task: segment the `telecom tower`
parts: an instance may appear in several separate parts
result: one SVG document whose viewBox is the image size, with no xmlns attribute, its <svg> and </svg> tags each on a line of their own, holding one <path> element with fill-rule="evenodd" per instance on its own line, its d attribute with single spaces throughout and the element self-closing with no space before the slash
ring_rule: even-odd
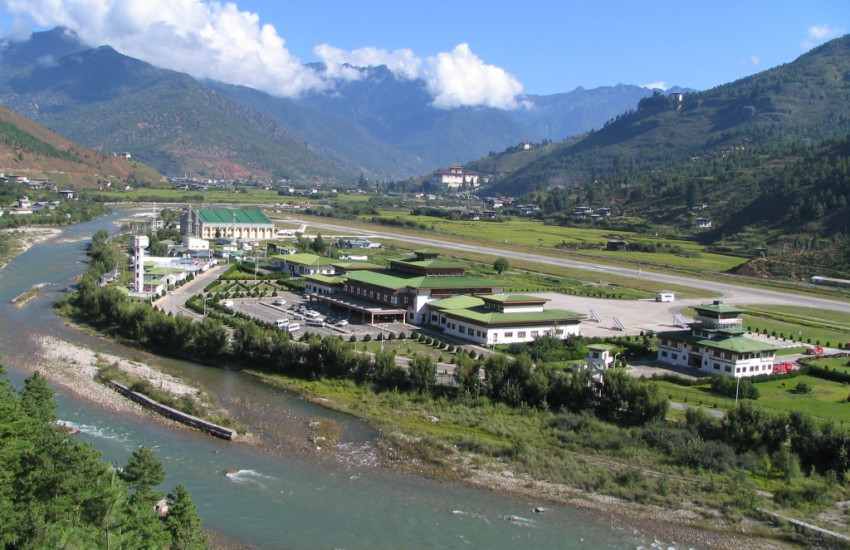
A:
<svg viewBox="0 0 850 550">
<path fill-rule="evenodd" d="M 133 237 L 132 242 L 134 253 L 134 291 L 137 293 L 144 293 L 144 261 L 145 249 L 150 246 L 149 238 L 145 235 L 138 235 Z"/>
</svg>

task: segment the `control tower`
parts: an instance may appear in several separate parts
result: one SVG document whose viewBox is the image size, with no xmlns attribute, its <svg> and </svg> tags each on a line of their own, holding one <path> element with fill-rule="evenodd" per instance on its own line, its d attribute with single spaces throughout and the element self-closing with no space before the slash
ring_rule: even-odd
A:
<svg viewBox="0 0 850 550">
<path fill-rule="evenodd" d="M 150 243 L 148 237 L 144 235 L 133 236 L 132 243 L 134 254 L 134 291 L 137 293 L 144 293 L 144 261 L 145 249 L 149 247 Z"/>
</svg>

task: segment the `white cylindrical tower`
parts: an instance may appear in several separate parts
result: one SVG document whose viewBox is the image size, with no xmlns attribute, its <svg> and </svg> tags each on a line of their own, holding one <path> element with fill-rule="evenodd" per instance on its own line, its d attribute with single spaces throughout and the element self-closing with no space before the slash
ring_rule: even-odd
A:
<svg viewBox="0 0 850 550">
<path fill-rule="evenodd" d="M 145 250 L 149 245 L 149 238 L 144 235 L 138 235 L 133 237 L 132 243 L 134 252 L 134 291 L 141 294 L 144 290 L 144 259 Z"/>
</svg>

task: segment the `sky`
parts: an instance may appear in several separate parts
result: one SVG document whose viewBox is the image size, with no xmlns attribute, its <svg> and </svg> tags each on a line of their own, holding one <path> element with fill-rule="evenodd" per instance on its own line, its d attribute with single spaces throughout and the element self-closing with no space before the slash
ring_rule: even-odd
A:
<svg viewBox="0 0 850 550">
<path fill-rule="evenodd" d="M 680 3 L 652 0 L 540 0 L 531 3 L 514 0 L 435 0 L 421 1 L 375 0 L 239 0 L 230 3 L 205 0 L 0 0 L 0 36 L 20 40 L 33 31 L 65 26 L 90 46 L 110 45 L 123 54 L 199 77 L 249 86 L 282 97 L 296 97 L 308 91 L 332 90 L 337 81 L 362 77 L 362 72 L 351 68 L 386 64 L 397 78 L 424 80 L 436 108 L 483 106 L 510 109 L 524 108 L 523 94 L 546 95 L 621 83 L 665 89 L 675 86 L 704 90 L 789 62 L 822 43 L 850 32 L 850 0 L 747 0 Z M 326 64 L 321 72 L 304 65 L 316 62 Z"/>
</svg>

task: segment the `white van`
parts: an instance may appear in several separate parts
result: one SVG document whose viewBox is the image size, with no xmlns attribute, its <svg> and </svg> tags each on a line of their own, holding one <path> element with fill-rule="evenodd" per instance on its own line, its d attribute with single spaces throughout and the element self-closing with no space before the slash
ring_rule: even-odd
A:
<svg viewBox="0 0 850 550">
<path fill-rule="evenodd" d="M 320 318 L 309 318 L 305 321 L 307 326 L 312 326 L 323 327 L 324 325 L 324 321 Z"/>
<path fill-rule="evenodd" d="M 293 332 L 299 330 L 300 330 L 301 327 L 299 323 L 290 323 L 289 325 L 284 328 L 289 332 Z"/>
<path fill-rule="evenodd" d="M 288 326 L 289 324 L 289 319 L 279 319 L 273 322 L 276 328 L 284 328 Z"/>
</svg>

